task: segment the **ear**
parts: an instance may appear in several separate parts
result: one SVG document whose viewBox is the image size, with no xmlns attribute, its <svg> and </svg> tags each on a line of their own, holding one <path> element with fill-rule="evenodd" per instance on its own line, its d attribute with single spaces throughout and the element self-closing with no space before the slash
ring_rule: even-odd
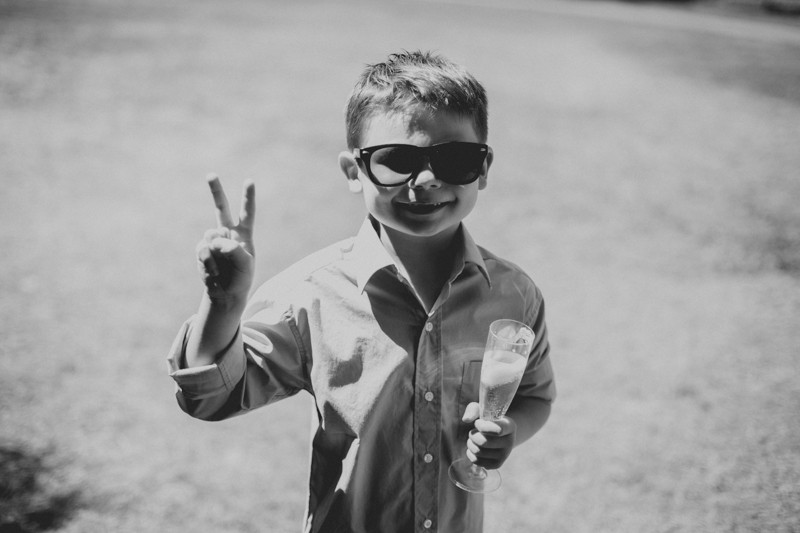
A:
<svg viewBox="0 0 800 533">
<path fill-rule="evenodd" d="M 478 180 L 478 187 L 480 191 L 486 188 L 488 180 L 488 172 L 491 165 L 493 161 L 493 149 L 489 148 L 482 172 L 482 173 Z"/>
<path fill-rule="evenodd" d="M 362 184 L 359 177 L 360 169 L 355 157 L 352 152 L 343 151 L 339 155 L 338 159 L 340 168 L 344 174 L 348 181 L 349 188 L 351 192 L 358 194 L 362 192 Z"/>
</svg>

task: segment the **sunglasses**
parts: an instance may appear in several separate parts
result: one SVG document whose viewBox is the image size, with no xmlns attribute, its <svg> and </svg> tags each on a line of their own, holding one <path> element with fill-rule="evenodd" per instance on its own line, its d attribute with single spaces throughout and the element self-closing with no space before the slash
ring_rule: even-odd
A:
<svg viewBox="0 0 800 533">
<path fill-rule="evenodd" d="M 401 186 L 415 178 L 428 162 L 437 179 L 451 185 L 464 185 L 474 182 L 481 175 L 485 161 L 490 149 L 486 144 L 466 142 L 448 142 L 426 147 L 403 144 L 390 144 L 354 149 L 355 158 L 362 162 L 368 176 L 373 183 L 385 187 Z"/>
</svg>

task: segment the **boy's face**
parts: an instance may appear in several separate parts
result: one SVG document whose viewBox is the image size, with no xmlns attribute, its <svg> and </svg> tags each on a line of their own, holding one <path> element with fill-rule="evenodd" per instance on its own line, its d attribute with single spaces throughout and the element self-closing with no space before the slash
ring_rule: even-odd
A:
<svg viewBox="0 0 800 533">
<path fill-rule="evenodd" d="M 487 183 L 487 173 L 492 160 L 491 151 L 486 159 L 478 180 L 466 185 L 454 185 L 438 180 L 429 163 L 408 183 L 393 187 L 378 186 L 370 180 L 351 152 L 343 152 L 340 156 L 340 164 L 350 184 L 351 192 L 362 193 L 368 212 L 390 231 L 398 232 L 408 237 L 427 239 L 435 237 L 450 238 L 458 228 L 461 221 L 471 212 L 477 201 L 478 191 L 484 189 Z M 420 110 L 407 114 L 377 114 L 370 119 L 362 135 L 361 148 L 385 144 L 407 144 L 424 147 L 451 141 L 481 142 L 473 127 L 471 118 L 451 113 Z"/>
</svg>

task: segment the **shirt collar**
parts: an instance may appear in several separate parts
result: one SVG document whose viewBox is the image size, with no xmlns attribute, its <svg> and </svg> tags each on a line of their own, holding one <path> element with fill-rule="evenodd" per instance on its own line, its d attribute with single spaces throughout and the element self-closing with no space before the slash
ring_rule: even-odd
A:
<svg viewBox="0 0 800 533">
<path fill-rule="evenodd" d="M 354 240 L 352 251 L 355 264 L 356 281 L 359 292 L 363 292 L 367 284 L 374 274 L 384 268 L 394 265 L 394 261 L 381 243 L 376 227 L 378 223 L 368 216 L 361 227 Z"/>
<path fill-rule="evenodd" d="M 490 288 L 491 286 L 491 280 L 483 258 L 483 254 L 476 244 L 464 225 L 462 222 L 461 230 L 463 241 L 463 265 L 470 263 L 475 264 L 485 279 Z"/>
<path fill-rule="evenodd" d="M 380 270 L 392 266 L 396 268 L 395 263 L 380 241 L 378 222 L 371 217 L 367 217 L 362 225 L 353 242 L 352 252 L 355 265 L 356 282 L 359 292 L 363 292 L 367 284 L 374 274 Z M 468 263 L 475 264 L 491 288 L 491 281 L 480 250 L 462 223 L 461 228 L 462 246 L 458 253 L 457 260 L 454 266 L 453 279 L 460 274 Z"/>
</svg>

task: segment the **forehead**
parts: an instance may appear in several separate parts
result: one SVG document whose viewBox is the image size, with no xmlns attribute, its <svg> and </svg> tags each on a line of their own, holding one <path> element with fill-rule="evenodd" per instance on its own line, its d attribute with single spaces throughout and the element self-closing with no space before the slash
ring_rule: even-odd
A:
<svg viewBox="0 0 800 533">
<path fill-rule="evenodd" d="M 409 111 L 375 111 L 365 123 L 362 146 L 371 146 L 397 143 L 424 146 L 450 141 L 456 141 L 479 142 L 479 137 L 476 133 L 472 117 L 447 111 L 433 111 L 425 109 L 413 109 Z"/>
</svg>

